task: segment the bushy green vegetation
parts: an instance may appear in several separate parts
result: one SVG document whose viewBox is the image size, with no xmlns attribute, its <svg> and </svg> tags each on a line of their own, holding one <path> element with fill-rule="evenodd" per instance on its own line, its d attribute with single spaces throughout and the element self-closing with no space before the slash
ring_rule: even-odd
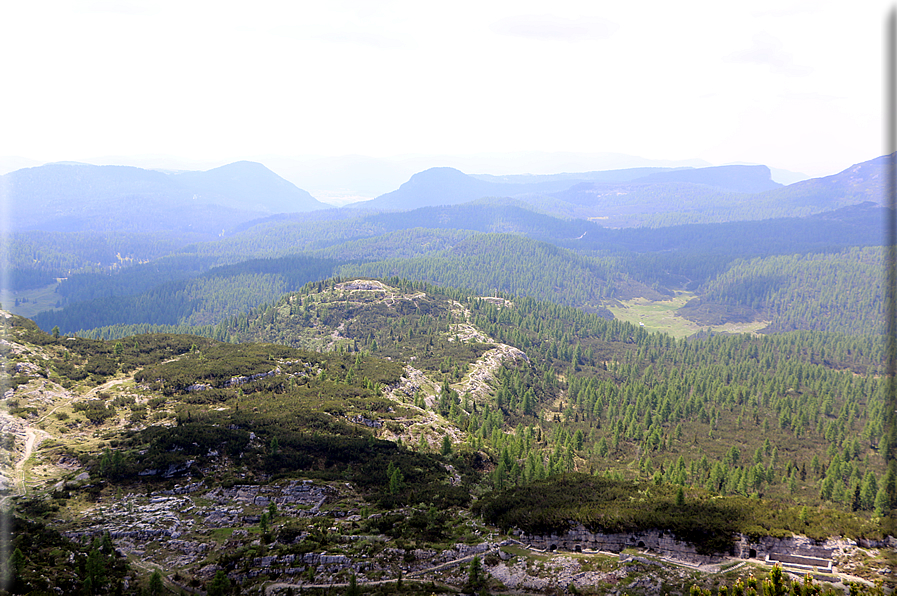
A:
<svg viewBox="0 0 897 596">
<path fill-rule="evenodd" d="M 292 352 L 282 346 L 242 348 L 162 335 L 108 342 L 55 339 L 31 328 L 27 332 L 38 342 L 64 344 L 70 357 L 56 362 L 55 372 L 74 381 L 90 376 L 98 381 L 115 372 L 145 366 L 136 379 L 186 405 L 227 404 L 237 388 L 245 394 L 261 390 L 268 400 L 295 389 L 319 400 L 286 403 L 286 411 L 362 412 L 348 400 L 376 398 L 375 387 L 395 384 L 406 361 L 428 372 L 438 381 L 456 382 L 490 345 L 456 340 L 457 327 L 470 311 L 470 323 L 498 341 L 521 348 L 530 360 L 499 371 L 491 398 L 483 400 L 445 390 L 435 409 L 467 434 L 467 449 L 488 451 L 496 463 L 490 479 L 499 488 L 563 472 L 611 469 L 619 478 L 652 479 L 732 495 L 766 495 L 796 503 L 829 503 L 871 513 L 887 511 L 885 464 L 878 442 L 885 428 L 885 389 L 879 377 L 883 351 L 878 339 L 808 332 L 763 336 L 715 336 L 695 341 L 677 340 L 560 305 L 507 296 L 508 302 L 483 300 L 465 293 L 391 278 L 389 289 L 356 291 L 344 288 L 339 279 L 311 284 L 278 302 L 211 328 L 208 334 L 234 341 L 265 341 L 334 350 L 325 364 L 319 354 Z M 226 386 L 232 378 L 266 375 L 241 386 Z M 90 411 L 95 419 L 112 413 L 98 406 Z M 151 365 L 173 355 L 185 356 L 160 367 Z M 209 390 L 183 392 L 193 384 L 209 384 Z M 309 413 L 311 427 L 324 423 Z M 365 352 L 392 360 L 367 359 Z"/>
<path fill-rule="evenodd" d="M 57 289 L 61 310 L 36 317 L 42 328 L 18 318 L 2 320 L 12 338 L 33 344 L 42 355 L 3 349 L 9 365 L 4 387 L 38 395 L 54 382 L 73 392 L 127 383 L 115 398 L 106 393 L 53 402 L 61 408 L 43 422 L 63 434 L 75 429 L 102 446 L 77 454 L 93 476 L 87 496 L 118 486 L 154 487 L 187 476 L 213 482 L 262 482 L 292 477 L 348 482 L 383 513 L 362 519 L 357 530 L 425 544 L 458 538 L 452 514 L 481 494 L 477 509 L 491 524 L 538 533 L 562 531 L 577 523 L 604 531 L 667 530 L 707 552 L 728 550 L 733 534 L 877 537 L 893 529 L 897 468 L 887 469 L 882 438 L 888 428 L 882 338 L 878 335 L 882 304 L 880 249 L 849 248 L 877 243 L 880 213 L 868 206 L 815 218 L 625 230 L 604 229 L 588 221 L 557 219 L 501 201 L 394 213 L 345 212 L 271 218 L 228 233 L 219 240 L 185 247 L 165 236 L 20 233 L 4 249 L 17 300 L 32 300 L 26 293 L 66 276 Z M 125 569 L 102 540 L 73 546 L 44 525 L 52 504 L 24 503 L 6 570 L 17 591 L 115 593 Z M 687 342 L 607 319 L 606 304 L 632 297 L 664 298 L 676 287 L 703 294 L 681 312 L 694 319 L 767 317 L 773 321 L 765 337 L 701 335 Z M 470 366 L 500 342 L 526 353 L 491 372 L 490 388 L 463 393 Z M 635 203 L 674 199 L 668 208 L 686 209 L 720 194 L 676 183 L 663 190 L 633 187 Z M 426 374 L 425 389 L 398 401 L 385 398 L 383 390 L 399 382 L 408 365 Z M 436 421 L 417 444 L 376 439 L 409 427 L 412 419 Z M 702 220 L 760 213 L 746 201 L 702 213 Z M 39 407 L 26 397 L 6 399 L 9 414 L 34 419 Z M 388 277 L 389 287 L 356 291 L 343 282 L 369 275 Z M 692 221 L 692 214 L 681 213 L 643 218 L 653 226 Z M 326 535 L 312 533 L 295 550 L 326 549 Z M 229 590 L 221 570 L 207 585 L 209 592 Z M 265 545 L 221 557 L 263 556 Z M 2 441 L 9 452 L 18 446 L 11 433 Z M 48 580 L 37 569 L 59 571 Z"/>
<path fill-rule="evenodd" d="M 779 564 L 775 564 L 764 579 L 750 575 L 746 580 L 739 578 L 730 585 L 722 585 L 717 587 L 717 595 L 722 596 L 732 594 L 736 596 L 758 596 L 762 594 L 772 596 L 784 596 L 790 594 L 794 594 L 818 596 L 840 596 L 845 593 L 840 589 L 820 582 L 809 573 L 800 581 L 790 579 Z M 848 593 L 852 596 L 881 596 L 885 593 L 880 584 L 871 586 L 856 582 L 845 582 Z M 709 589 L 693 585 L 689 592 L 690 596 L 710 596 L 714 593 Z"/>
<path fill-rule="evenodd" d="M 397 382 L 402 372 L 401 365 L 358 354 L 318 354 L 275 345 L 241 345 L 211 344 L 202 350 L 195 348 L 175 360 L 142 369 L 134 378 L 172 399 L 176 412 L 177 426 L 152 426 L 129 434 L 113 451 L 97 458 L 96 464 L 105 477 L 117 480 L 159 477 L 170 473 L 203 475 L 200 470 L 224 457 L 256 478 L 299 474 L 326 479 L 348 479 L 386 506 L 424 502 L 444 507 L 462 505 L 470 499 L 467 488 L 445 484 L 446 473 L 435 455 L 416 453 L 373 437 L 366 427 L 351 422 L 349 418 L 360 415 L 384 421 L 401 414 L 394 403 L 380 398 L 380 387 Z M 86 402 L 85 411 L 109 411 L 103 402 Z M 396 484 L 394 471 L 399 469 L 403 480 Z"/>
<path fill-rule="evenodd" d="M 141 396 L 107 396 L 71 403 L 108 441 L 108 449 L 80 456 L 84 464 L 107 485 L 155 484 L 176 477 L 206 478 L 208 483 L 252 483 L 299 477 L 352 483 L 366 500 L 385 510 L 406 509 L 367 520 L 363 530 L 424 544 L 453 536 L 448 510 L 469 505 L 472 493 L 485 494 L 476 507 L 488 522 L 536 533 L 562 531 L 577 523 L 601 531 L 666 530 L 708 552 L 727 551 L 735 534 L 878 537 L 885 531 L 896 475 L 886 471 L 879 441 L 885 427 L 885 386 L 881 379 L 881 338 L 806 332 L 761 336 L 710 336 L 696 340 L 679 340 L 567 306 L 507 295 L 483 300 L 464 291 L 395 279 L 385 283 L 335 279 L 306 285 L 300 291 L 207 330 L 210 335 L 243 343 L 226 343 L 205 337 L 158 334 L 105 341 L 54 337 L 19 317 L 5 320 L 13 337 L 39 345 L 51 357 L 38 370 L 66 382 L 91 384 L 131 374 Z M 464 441 L 445 440 L 435 448 L 378 440 L 370 427 L 395 425 L 419 414 L 427 408 Z M 469 396 L 455 390 L 473 362 L 495 344 L 476 341 L 486 336 L 521 349 L 528 355 L 495 370 L 491 392 Z M 407 363 L 424 371 L 441 391 L 427 403 L 385 399 L 383 389 L 400 381 Z M 133 426 L 127 431 L 108 431 L 129 409 Z M 296 348 L 314 343 L 322 352 Z"/>
<path fill-rule="evenodd" d="M 38 499 L 21 502 L 15 511 L 4 511 L 5 526 L 0 535 L 0 551 L 7 556 L 0 564 L 0 592 L 7 594 L 41 594 L 54 593 L 99 595 L 124 593 L 125 579 L 132 571 L 126 560 L 116 552 L 108 533 L 94 537 L 86 537 L 80 542 L 67 539 L 48 524 L 46 518 L 56 510 L 54 505 Z"/>
<path fill-rule="evenodd" d="M 364 351 L 376 353 L 380 357 L 409 363 L 417 368 L 451 374 L 456 380 L 467 370 L 467 366 L 492 346 L 486 343 L 456 341 L 454 327 L 465 320 L 448 295 L 429 295 L 410 287 L 384 290 L 359 290 L 343 289 L 338 278 L 307 285 L 300 292 L 283 297 L 279 302 L 226 321 L 216 327 L 214 337 L 231 341 L 264 341 L 282 343 L 303 348 L 352 352 Z"/>
<path fill-rule="evenodd" d="M 469 447 L 489 450 L 497 462 L 491 478 L 498 487 L 544 478 L 553 473 L 610 469 L 619 477 L 657 480 L 732 495 L 766 495 L 798 503 L 833 503 L 852 510 L 873 512 L 886 467 L 877 443 L 885 427 L 885 388 L 879 377 L 884 349 L 879 339 L 807 332 L 762 336 L 714 336 L 695 341 L 677 340 L 560 305 L 507 296 L 508 303 L 483 300 L 461 292 L 393 279 L 389 283 L 421 304 L 421 313 L 407 314 L 398 300 L 392 310 L 337 291 L 337 281 L 315 284 L 261 313 L 231 322 L 225 333 L 244 339 L 278 340 L 276 332 L 298 339 L 305 328 L 343 329 L 349 343 L 341 345 L 407 361 L 410 355 L 444 355 L 459 343 L 446 341 L 452 334 L 446 299 L 452 299 L 471 311 L 471 323 L 495 339 L 523 349 L 530 359 L 499 371 L 493 396 L 484 402 L 460 395 L 436 409 L 468 433 Z M 376 322 L 355 335 L 357 319 Z M 451 371 L 433 362 L 423 368 L 443 374 Z M 453 370 L 463 372 L 466 359 L 455 356 Z"/>
</svg>

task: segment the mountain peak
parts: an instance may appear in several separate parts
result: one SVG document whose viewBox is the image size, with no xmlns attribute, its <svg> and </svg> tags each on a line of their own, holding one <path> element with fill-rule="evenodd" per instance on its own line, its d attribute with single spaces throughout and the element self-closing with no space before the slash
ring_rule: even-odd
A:
<svg viewBox="0 0 897 596">
<path fill-rule="evenodd" d="M 241 161 L 203 172 L 192 171 L 172 173 L 120 165 L 96 165 L 67 162 L 54 163 L 17 170 L 2 177 L 9 190 L 11 220 L 15 229 L 79 232 L 104 229 L 113 221 L 120 231 L 140 231 L 156 233 L 161 230 L 186 230 L 192 233 L 220 233 L 222 229 L 269 214 L 311 211 L 330 208 L 258 162 Z"/>
<path fill-rule="evenodd" d="M 452 167 L 434 167 L 415 174 L 397 190 L 385 194 L 362 204 L 366 207 L 389 209 L 411 209 L 428 206 L 447 205 L 462 203 L 488 196 L 501 192 L 503 185 L 479 180 Z"/>
<path fill-rule="evenodd" d="M 283 213 L 308 211 L 328 208 L 328 206 L 316 200 L 308 192 L 297 187 L 260 163 L 249 161 L 238 161 L 202 172 L 182 172 L 172 175 L 180 182 L 186 186 L 202 199 L 234 208 L 245 209 L 267 213 Z"/>
</svg>

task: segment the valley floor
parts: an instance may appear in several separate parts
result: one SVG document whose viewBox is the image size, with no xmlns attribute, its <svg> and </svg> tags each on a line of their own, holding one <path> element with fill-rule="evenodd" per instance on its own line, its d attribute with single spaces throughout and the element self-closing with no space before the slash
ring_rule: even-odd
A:
<svg viewBox="0 0 897 596">
<path fill-rule="evenodd" d="M 662 332 L 677 338 L 688 337 L 709 328 L 712 332 L 730 333 L 757 333 L 768 325 L 770 321 L 759 321 L 747 323 L 727 323 L 720 325 L 700 325 L 681 316 L 676 312 L 690 300 L 695 298 L 695 293 L 680 291 L 673 298 L 663 301 L 651 300 L 644 298 L 636 298 L 622 302 L 617 306 L 608 307 L 616 319 L 644 327 L 649 332 Z"/>
</svg>

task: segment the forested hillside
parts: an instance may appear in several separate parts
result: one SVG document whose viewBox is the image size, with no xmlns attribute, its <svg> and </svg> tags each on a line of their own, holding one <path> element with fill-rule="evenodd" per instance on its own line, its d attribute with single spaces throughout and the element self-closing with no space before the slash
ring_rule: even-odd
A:
<svg viewBox="0 0 897 596">
<path fill-rule="evenodd" d="M 69 532 L 110 531 L 110 542 L 132 554 L 145 539 L 120 528 L 138 523 L 155 546 L 139 548 L 141 560 L 172 561 L 175 585 L 210 586 L 219 573 L 246 588 L 276 577 L 293 587 L 299 579 L 271 566 L 264 557 L 303 556 L 340 545 L 342 568 L 314 567 L 316 579 L 349 582 L 351 565 L 374 560 L 383 575 L 394 578 L 411 559 L 402 557 L 448 542 L 480 543 L 488 532 L 562 533 L 576 523 L 602 533 L 664 531 L 706 555 L 731 552 L 738 536 L 844 536 L 877 544 L 890 529 L 897 475 L 887 468 L 882 451 L 887 412 L 882 338 L 807 331 L 680 340 L 568 306 L 503 293 L 489 296 L 412 281 L 345 278 L 311 282 L 273 303 L 195 330 L 208 337 L 156 334 L 101 341 L 46 335 L 26 319 L 4 317 L 10 352 L 9 394 L 0 408 L 10 463 L 25 455 L 17 417 L 30 433 L 49 437 L 30 464 L 6 479 L 12 484 L 59 486 L 42 501 L 22 501 L 16 522 L 67 528 Z M 131 569 L 110 556 L 108 576 L 80 566 L 41 580 L 35 561 L 50 569 L 59 563 L 52 550 L 74 548 L 44 532 L 29 540 L 29 562 L 16 563 L 17 575 L 34 587 L 100 581 L 110 590 Z M 297 495 L 299 483 L 322 499 L 299 508 L 261 495 Z M 182 524 L 177 537 L 158 531 L 158 519 Z M 182 557 L 186 545 L 202 543 L 202 555 Z M 881 554 L 870 554 L 865 560 L 881 566 Z M 499 559 L 483 561 L 494 574 Z M 870 578 L 872 567 L 856 568 Z"/>
<path fill-rule="evenodd" d="M 426 256 L 408 259 L 390 259 L 377 262 L 341 266 L 340 275 L 380 277 L 396 276 L 429 282 L 434 284 L 468 289 L 479 294 L 498 292 L 532 296 L 565 304 L 576 305 L 590 311 L 601 311 L 608 315 L 601 305 L 623 287 L 636 284 L 625 281 L 611 260 L 583 257 L 555 246 L 509 235 L 481 234 L 462 241 L 449 249 Z"/>
<path fill-rule="evenodd" d="M 45 312 L 34 318 L 36 323 L 47 330 L 57 327 L 65 333 L 115 325 L 147 324 L 152 325 L 211 325 L 234 313 L 249 309 L 302 286 L 307 282 L 331 275 L 336 262 L 302 255 L 277 259 L 248 260 L 237 264 L 218 267 L 194 277 L 189 273 L 203 268 L 211 259 L 194 257 L 175 259 L 159 268 L 144 266 L 119 277 L 96 276 L 85 279 L 76 277 L 60 285 L 60 294 L 70 293 L 81 298 L 60 310 Z M 165 277 L 181 278 L 181 280 L 157 284 L 152 282 Z"/>
<path fill-rule="evenodd" d="M 25 290 L 37 287 L 32 283 L 18 283 L 14 281 L 20 274 L 25 281 L 27 275 L 41 275 L 53 278 L 64 277 L 74 273 L 109 272 L 141 262 L 158 259 L 175 252 L 182 246 L 183 238 L 176 239 L 173 234 L 161 234 L 147 235 L 116 233 L 105 233 L 20 232 L 8 235 L 2 247 L 3 262 L 9 272 L 13 272 L 13 281 L 9 287 L 14 290 Z"/>
<path fill-rule="evenodd" d="M 401 309 L 381 311 L 380 319 L 365 319 L 375 313 L 349 291 L 330 282 L 311 286 L 252 316 L 231 320 L 215 332 L 220 337 L 293 343 L 308 330 L 328 340 L 317 348 L 369 352 L 406 360 L 416 354 L 423 369 L 448 375 L 450 383 L 461 380 L 472 355 L 449 354 L 459 315 L 434 305 L 451 298 L 470 311 L 468 322 L 492 340 L 515 346 L 527 354 L 527 364 L 510 364 L 496 377 L 495 393 L 487 399 L 459 394 L 460 409 L 450 418 L 470 434 L 473 447 L 489 444 L 502 457 L 493 477 L 498 486 L 525 482 L 555 472 L 578 470 L 628 478 L 648 478 L 730 494 L 766 494 L 799 502 L 833 502 L 849 509 L 873 510 L 883 480 L 884 458 L 875 450 L 885 428 L 885 389 L 880 377 L 883 355 L 880 336 L 855 337 L 814 332 L 788 333 L 763 337 L 719 336 L 697 341 L 677 340 L 571 308 L 524 298 L 480 299 L 468 293 L 405 282 L 398 284 L 406 293 L 422 292 L 407 314 Z"/>
<path fill-rule="evenodd" d="M 57 326 L 64 332 L 131 324 L 204 325 L 275 300 L 306 282 L 334 275 L 398 276 L 469 289 L 481 294 L 499 291 L 535 297 L 610 315 L 604 308 L 635 297 L 663 301 L 679 290 L 698 292 L 697 300 L 679 314 L 704 325 L 754 319 L 778 321 L 769 330 L 810 329 L 864 333 L 872 328 L 869 300 L 831 302 L 831 279 L 813 274 L 799 278 L 808 302 L 780 301 L 775 308 L 758 308 L 757 295 L 745 300 L 742 286 L 721 280 L 743 278 L 738 270 L 719 278 L 744 258 L 815 253 L 840 253 L 846 247 L 879 244 L 882 210 L 871 206 L 857 206 L 817 217 L 631 230 L 610 230 L 585 221 L 570 221 L 528 211 L 517 204 L 487 203 L 426 208 L 404 213 L 370 214 L 338 219 L 331 212 L 263 221 L 233 236 L 211 243 L 194 244 L 143 264 L 141 255 L 158 254 L 171 244 L 140 238 L 113 240 L 61 234 L 44 246 L 27 236 L 10 248 L 20 265 L 12 270 L 17 286 L 36 286 L 45 307 L 62 308 L 35 317 L 45 331 Z M 769 290 L 788 295 L 797 279 L 790 275 L 764 281 Z M 843 276 L 858 276 L 863 265 L 854 271 L 850 252 L 836 260 Z M 29 300 L 27 289 L 4 297 L 8 301 Z M 324 258 L 320 266 L 299 265 L 317 258 Z M 78 250 L 63 258 L 65 247 Z M 856 278 L 858 289 L 869 276 Z M 67 277 L 57 287 L 54 277 Z M 822 308 L 831 316 L 817 317 Z"/>
<path fill-rule="evenodd" d="M 885 304 L 883 287 L 885 270 L 884 254 L 882 248 L 867 248 L 827 254 L 790 255 L 740 261 L 707 285 L 700 298 L 694 300 L 678 312 L 703 324 L 711 324 L 727 306 L 744 307 L 743 316 L 757 316 L 772 321 L 765 331 L 769 333 L 802 329 L 831 331 L 851 335 L 873 335 L 883 333 L 884 309 Z"/>
</svg>

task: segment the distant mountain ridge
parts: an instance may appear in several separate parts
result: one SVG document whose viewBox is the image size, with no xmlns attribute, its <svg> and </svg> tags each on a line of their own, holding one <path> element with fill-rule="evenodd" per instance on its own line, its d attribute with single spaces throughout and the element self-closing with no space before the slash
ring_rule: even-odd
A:
<svg viewBox="0 0 897 596">
<path fill-rule="evenodd" d="M 202 198 L 212 198 L 217 203 L 233 208 L 247 209 L 269 213 L 288 213 L 330 208 L 331 207 L 315 199 L 311 194 L 279 176 L 260 163 L 247 161 L 240 161 L 206 171 L 195 171 L 181 172 L 171 175 L 176 181 L 191 189 Z"/>
<path fill-rule="evenodd" d="M 592 171 L 577 173 L 541 174 L 543 175 L 522 174 L 497 176 L 481 174 L 472 176 L 478 179 L 493 182 L 520 183 L 529 183 L 560 180 L 569 181 L 583 181 L 588 180 L 604 182 L 626 182 L 638 179 L 652 174 L 688 168 L 654 167 L 638 167 L 623 169 Z"/>
<path fill-rule="evenodd" d="M 506 196 L 519 193 L 528 187 L 524 185 L 500 183 L 476 179 L 454 168 L 444 167 L 435 167 L 415 174 L 398 189 L 371 200 L 350 205 L 384 209 L 397 209 L 404 210 L 427 206 L 450 205 L 462 203 L 488 196 Z"/>
<path fill-rule="evenodd" d="M 32 230 L 73 232 L 107 230 L 146 232 L 169 232 L 216 235 L 226 228 L 268 214 L 280 212 L 301 212 L 329 208 L 308 194 L 256 162 L 238 162 L 204 172 L 167 173 L 126 166 L 99 166 L 71 163 L 59 163 L 21 169 L 0 177 L 0 187 L 4 188 L 9 209 L 11 231 Z"/>
<path fill-rule="evenodd" d="M 633 168 L 622 170 L 544 175 L 512 175 L 506 176 L 468 175 L 454 168 L 431 168 L 414 175 L 398 189 L 369 201 L 354 203 L 350 207 L 402 211 L 477 201 L 516 200 L 536 210 L 556 216 L 592 220 L 609 227 L 627 227 L 640 226 L 659 227 L 695 223 L 721 223 L 731 221 L 807 216 L 869 201 L 880 203 L 883 190 L 885 157 L 852 166 L 837 175 L 801 181 L 786 187 L 773 180 L 770 169 L 763 165 L 731 165 L 700 168 Z"/>
<path fill-rule="evenodd" d="M 628 169 L 542 175 L 470 175 L 451 167 L 432 168 L 416 173 L 395 190 L 368 201 L 354 203 L 341 218 L 368 211 L 402 211 L 473 202 L 514 203 L 555 217 L 591 220 L 608 228 L 653 227 L 807 216 L 869 201 L 880 203 L 883 192 L 885 157 L 853 165 L 839 174 L 783 186 L 772 180 L 770 169 L 762 165 L 733 165 L 713 167 L 641 167 Z M 326 205 L 259 163 L 242 161 L 204 171 L 167 172 L 124 166 L 98 166 L 75 163 L 59 163 L 18 170 L 0 177 L 13 232 L 22 231 L 159 233 L 183 237 L 187 242 L 209 240 L 262 219 L 329 209 Z"/>
<path fill-rule="evenodd" d="M 614 191 L 618 185 L 637 185 L 641 187 L 668 184 L 694 184 L 728 193 L 757 193 L 782 187 L 772 180 L 769 168 L 765 166 L 730 165 L 704 168 L 634 168 L 622 170 L 548 175 L 516 175 L 510 176 L 468 175 L 454 168 L 443 167 L 431 168 L 414 175 L 398 189 L 370 200 L 351 205 L 372 208 L 405 210 L 429 206 L 458 204 L 487 197 L 517 197 L 551 195 L 576 204 L 588 204 L 593 201 L 587 196 L 599 191 Z"/>
<path fill-rule="evenodd" d="M 468 175 L 454 168 L 444 167 L 431 168 L 414 175 L 398 189 L 370 200 L 351 205 L 385 209 L 412 209 L 420 207 L 457 204 L 488 197 L 520 197 L 536 195 L 559 195 L 578 187 L 589 188 L 604 185 L 677 182 L 692 182 L 731 192 L 758 192 L 782 186 L 771 181 L 769 169 L 764 166 L 724 166 L 717 168 L 686 169 L 660 168 L 637 168 L 594 172 L 547 175 L 516 175 L 510 176 Z"/>
<path fill-rule="evenodd" d="M 853 165 L 834 175 L 800 181 L 788 186 L 765 192 L 759 198 L 766 200 L 778 201 L 783 199 L 806 204 L 822 199 L 834 208 L 870 201 L 884 205 L 884 191 L 887 178 L 888 156 L 881 156 L 871 160 Z"/>
<path fill-rule="evenodd" d="M 685 182 L 710 186 L 731 192 L 744 193 L 756 193 L 783 187 L 783 185 L 772 180 L 770 169 L 764 165 L 729 165 L 723 166 L 694 169 L 679 169 L 655 173 L 635 180 L 635 182 L 649 183 L 664 182 Z"/>
</svg>

